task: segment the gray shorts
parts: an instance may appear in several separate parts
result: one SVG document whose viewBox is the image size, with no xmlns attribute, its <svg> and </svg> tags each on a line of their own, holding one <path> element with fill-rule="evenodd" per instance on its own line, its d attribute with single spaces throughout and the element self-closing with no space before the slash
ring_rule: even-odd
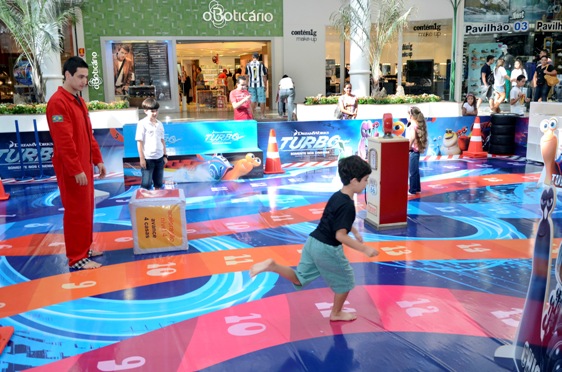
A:
<svg viewBox="0 0 562 372">
<path fill-rule="evenodd" d="M 325 244 L 310 236 L 309 236 L 303 248 L 301 258 L 296 270 L 296 274 L 301 284 L 300 286 L 295 285 L 295 289 L 301 289 L 312 281 L 320 276 L 324 279 L 330 288 L 337 294 L 349 292 L 355 285 L 354 275 L 353 270 L 348 260 L 344 254 L 342 245 L 336 247 Z"/>
<path fill-rule="evenodd" d="M 493 90 L 493 86 L 491 85 L 487 85 L 489 86 L 482 85 L 480 88 L 480 93 L 479 98 L 484 101 L 484 100 L 488 99 L 492 96 Z"/>
</svg>

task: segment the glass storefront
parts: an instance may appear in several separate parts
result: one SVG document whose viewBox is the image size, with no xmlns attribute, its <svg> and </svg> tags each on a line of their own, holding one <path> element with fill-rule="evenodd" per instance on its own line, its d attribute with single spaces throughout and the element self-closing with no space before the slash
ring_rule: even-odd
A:
<svg viewBox="0 0 562 372">
<path fill-rule="evenodd" d="M 384 46 L 380 62 L 382 77 L 380 81 L 380 88 L 384 87 L 388 94 L 396 93 L 397 84 L 402 84 L 406 94 L 435 94 L 443 98 L 448 97 L 448 75 L 451 52 L 451 20 L 440 20 L 432 22 L 410 22 L 408 28 L 403 31 L 401 47 L 398 46 L 398 38 Z M 326 38 L 326 95 L 340 93 L 341 55 L 342 42 L 338 33 L 331 27 L 327 27 Z M 349 62 L 349 41 L 346 41 L 344 46 L 345 68 Z M 399 69 L 402 76 L 400 83 L 398 77 Z"/>
<path fill-rule="evenodd" d="M 562 29 L 562 7 L 557 0 L 549 0 L 539 3 L 532 0 L 505 0 L 487 7 L 479 1 L 473 0 L 467 0 L 464 13 L 465 23 L 464 27 L 463 62 L 463 95 L 469 92 L 476 93 L 481 85 L 480 70 L 489 54 L 496 58 L 503 57 L 505 61 L 505 67 L 508 72 L 513 68 L 514 61 L 519 59 L 526 71 L 529 81 L 532 80 L 537 65 L 539 52 L 545 49 L 559 75 L 562 71 L 562 40 L 560 36 Z M 557 99 L 562 99 L 562 93 Z"/>
</svg>

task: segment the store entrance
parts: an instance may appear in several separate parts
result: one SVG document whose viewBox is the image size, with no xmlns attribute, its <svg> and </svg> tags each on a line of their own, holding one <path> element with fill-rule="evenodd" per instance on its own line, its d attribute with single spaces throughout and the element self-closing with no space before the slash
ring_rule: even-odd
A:
<svg viewBox="0 0 562 372">
<path fill-rule="evenodd" d="M 203 42 L 185 41 L 179 40 L 176 45 L 178 83 L 180 95 L 179 99 L 182 109 L 202 109 L 231 110 L 231 106 L 228 101 L 229 92 L 236 87 L 234 77 L 237 72 L 244 74 L 246 64 L 252 60 L 252 54 L 257 51 L 262 57 L 262 61 L 268 69 L 271 64 L 271 41 L 215 41 Z M 272 84 L 268 84 L 267 101 L 267 106 L 271 108 Z M 225 70 L 226 77 L 222 74 Z"/>
</svg>

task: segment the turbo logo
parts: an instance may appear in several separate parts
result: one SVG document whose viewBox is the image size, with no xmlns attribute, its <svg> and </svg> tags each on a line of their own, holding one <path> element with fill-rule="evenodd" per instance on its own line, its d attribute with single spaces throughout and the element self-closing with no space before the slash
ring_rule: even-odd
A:
<svg viewBox="0 0 562 372">
<path fill-rule="evenodd" d="M 245 137 L 238 133 L 234 133 L 227 131 L 221 132 L 217 132 L 213 131 L 205 136 L 205 142 L 213 144 L 229 144 L 240 140 Z"/>
<path fill-rule="evenodd" d="M 19 162 L 20 158 L 18 149 L 14 147 L 9 149 L 0 149 L 0 163 L 7 163 L 9 164 Z M 36 148 L 22 148 L 22 156 L 23 162 L 32 163 L 38 162 L 38 153 Z M 43 147 L 40 152 L 42 161 L 50 161 L 53 153 L 53 147 Z"/>
<path fill-rule="evenodd" d="M 289 151 L 311 149 L 316 149 L 333 148 L 337 147 L 338 143 L 342 141 L 341 137 L 339 135 L 335 135 L 331 137 L 322 135 L 323 136 L 313 136 L 291 137 L 282 137 L 280 141 L 280 151 Z"/>
</svg>

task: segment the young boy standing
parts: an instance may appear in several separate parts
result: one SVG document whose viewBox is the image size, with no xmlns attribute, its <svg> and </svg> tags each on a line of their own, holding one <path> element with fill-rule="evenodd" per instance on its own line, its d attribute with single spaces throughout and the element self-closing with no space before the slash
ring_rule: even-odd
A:
<svg viewBox="0 0 562 372">
<path fill-rule="evenodd" d="M 526 80 L 525 76 L 521 74 L 517 78 L 516 85 L 512 87 L 510 94 L 510 109 L 511 113 L 520 115 L 524 115 L 526 109 L 525 102 L 530 102 L 530 99 L 526 97 L 526 93 L 523 93 L 522 88 L 525 84 Z"/>
<path fill-rule="evenodd" d="M 142 176 L 141 187 L 149 190 L 153 184 L 155 189 L 161 189 L 163 185 L 163 179 L 164 167 L 167 161 L 166 149 L 164 135 L 164 128 L 161 122 L 157 119 L 159 107 L 159 103 L 153 98 L 148 98 L 143 101 L 142 106 L 147 117 L 140 120 L 137 125 L 135 138 L 139 155 Z"/>
<path fill-rule="evenodd" d="M 247 81 L 246 76 L 239 76 L 237 82 L 237 88 L 230 92 L 229 99 L 231 103 L 234 110 L 234 120 L 249 120 L 253 119 L 253 113 L 251 103 L 251 95 L 248 90 L 248 85 Z"/>
<path fill-rule="evenodd" d="M 356 315 L 342 310 L 349 292 L 355 285 L 353 270 L 344 254 L 342 244 L 361 252 L 370 257 L 378 255 L 376 250 L 364 244 L 362 236 L 353 225 L 356 215 L 353 196 L 360 193 L 365 189 L 371 169 L 370 165 L 358 156 L 354 155 L 343 159 L 338 162 L 338 172 L 344 187 L 330 197 L 317 228 L 310 234 L 304 246 L 299 264 L 295 270 L 288 266 L 278 264 L 272 259 L 265 260 L 252 266 L 250 270 L 251 277 L 263 272 L 274 272 L 291 281 L 297 289 L 301 289 L 319 276 L 323 278 L 335 293 L 333 306 L 330 316 L 330 321 L 352 321 L 356 319 Z M 348 234 L 351 230 L 356 239 L 351 238 Z"/>
</svg>

